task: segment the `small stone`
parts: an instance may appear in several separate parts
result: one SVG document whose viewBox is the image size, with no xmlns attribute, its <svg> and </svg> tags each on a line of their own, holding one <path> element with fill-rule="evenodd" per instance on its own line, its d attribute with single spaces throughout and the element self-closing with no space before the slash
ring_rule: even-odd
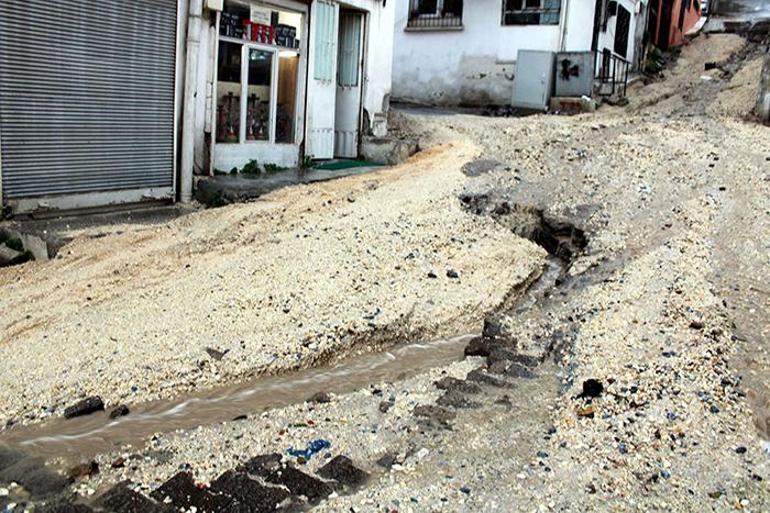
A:
<svg viewBox="0 0 770 513">
<path fill-rule="evenodd" d="M 579 408 L 577 411 L 577 415 L 580 417 L 584 417 L 593 418 L 593 417 L 595 413 L 595 409 L 594 405 L 587 405 L 587 406 Z"/>
<path fill-rule="evenodd" d="M 461 488 L 460 486 L 460 491 L 465 494 L 468 495 L 471 493 L 471 489 L 470 488 L 466 486 L 462 486 Z"/>
<path fill-rule="evenodd" d="M 603 384 L 599 381 L 595 379 L 588 379 L 583 382 L 582 391 L 581 397 L 588 397 L 592 398 L 599 397 L 603 393 L 604 389 Z"/>
<path fill-rule="evenodd" d="M 377 465 L 378 465 L 384 468 L 389 469 L 396 463 L 397 455 L 393 453 L 387 453 L 376 461 Z"/>
<path fill-rule="evenodd" d="M 329 394 L 323 391 L 319 391 L 310 397 L 307 402 L 320 404 L 331 403 L 331 398 Z"/>
<path fill-rule="evenodd" d="M 117 458 L 111 463 L 111 468 L 122 468 L 126 465 L 125 464 L 126 461 L 124 457 L 121 456 Z"/>
<path fill-rule="evenodd" d="M 229 351 L 230 350 L 221 351 L 210 347 L 206 347 L 205 350 L 208 355 L 214 360 L 217 361 L 221 361 L 226 355 Z"/>
<path fill-rule="evenodd" d="M 99 466 L 97 462 L 92 460 L 92 461 L 87 462 L 76 465 L 69 470 L 68 475 L 73 479 L 77 479 L 86 478 L 98 473 L 99 471 Z"/>
<path fill-rule="evenodd" d="M 110 419 L 115 419 L 121 417 L 129 415 L 130 411 L 127 405 L 120 405 L 112 410 L 109 415 Z"/>
<path fill-rule="evenodd" d="M 459 274 L 455 271 L 451 269 L 449 269 L 446 274 L 448 278 L 453 279 L 459 279 Z"/>
<path fill-rule="evenodd" d="M 434 271 L 430 271 L 429 273 L 428 271 L 427 277 L 432 279 L 436 279 L 437 277 L 437 276 Z"/>
<path fill-rule="evenodd" d="M 694 320 L 690 323 L 689 327 L 692 329 L 697 330 L 702 330 L 704 327 L 704 323 L 698 320 Z"/>
<path fill-rule="evenodd" d="M 738 454 L 744 454 L 747 452 L 747 448 L 744 446 L 740 446 L 736 448 L 735 451 Z"/>
<path fill-rule="evenodd" d="M 464 351 L 465 356 L 476 356 L 489 357 L 491 350 L 491 341 L 487 338 L 479 336 L 474 338 L 469 342 Z"/>
<path fill-rule="evenodd" d="M 393 405 L 393 403 L 389 401 L 381 401 L 378 408 L 381 413 L 387 413 Z"/>
</svg>

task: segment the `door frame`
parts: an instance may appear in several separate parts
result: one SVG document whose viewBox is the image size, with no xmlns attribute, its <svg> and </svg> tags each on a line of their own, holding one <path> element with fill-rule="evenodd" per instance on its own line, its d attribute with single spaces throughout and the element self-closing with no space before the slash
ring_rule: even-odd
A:
<svg viewBox="0 0 770 513">
<path fill-rule="evenodd" d="M 275 61 L 273 65 L 273 86 L 271 92 L 271 102 L 273 93 L 277 98 L 280 51 L 289 49 L 271 45 L 266 45 L 244 39 L 230 38 L 220 35 L 221 12 L 217 12 L 214 27 L 213 41 L 210 46 L 208 65 L 212 68 L 210 88 L 211 92 L 209 119 L 211 130 L 209 141 L 208 175 L 213 177 L 219 147 L 224 146 L 245 145 L 262 146 L 272 159 L 281 160 L 291 153 L 298 163 L 304 154 L 308 109 L 307 100 L 310 48 L 311 14 L 310 3 L 294 0 L 234 0 L 245 7 L 255 4 L 287 10 L 302 16 L 302 35 L 301 44 L 297 50 L 300 59 L 297 67 L 296 96 L 293 118 L 293 142 L 275 142 L 275 126 L 277 122 L 271 122 L 271 138 L 267 140 L 242 141 L 240 126 L 237 143 L 216 142 L 217 121 L 219 49 L 221 41 L 236 43 L 245 46 L 262 47 L 269 51 L 275 51 Z M 244 63 L 247 64 L 242 52 L 241 72 L 243 77 Z M 277 100 L 276 108 L 272 110 L 271 116 L 277 116 Z"/>
<path fill-rule="evenodd" d="M 363 142 L 363 121 L 365 92 L 368 83 L 366 71 L 366 65 L 368 61 L 368 38 L 369 34 L 368 25 L 370 13 L 365 10 L 340 3 L 340 18 L 343 10 L 360 15 L 361 21 L 361 45 L 358 65 L 360 90 L 358 114 L 357 115 L 357 130 L 356 153 L 358 158 L 361 154 L 361 150 Z M 339 82 L 339 54 L 338 56 L 337 75 L 334 82 Z M 339 40 L 339 29 L 336 34 Z M 336 128 L 336 119 L 335 121 L 335 130 Z"/>
</svg>

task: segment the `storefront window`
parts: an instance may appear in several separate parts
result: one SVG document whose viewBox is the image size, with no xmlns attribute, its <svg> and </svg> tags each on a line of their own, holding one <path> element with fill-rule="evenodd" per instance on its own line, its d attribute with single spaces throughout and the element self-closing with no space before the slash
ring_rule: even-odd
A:
<svg viewBox="0 0 770 513">
<path fill-rule="evenodd" d="M 294 121 L 296 109 L 297 87 L 297 76 L 299 65 L 299 54 L 293 51 L 281 50 L 279 55 L 278 95 L 277 102 L 276 137 L 276 142 L 287 143 L 294 143 Z"/>
<path fill-rule="evenodd" d="M 255 2 L 226 0 L 220 18 L 219 69 L 217 97 L 218 101 L 217 142 L 267 141 L 285 143 L 294 143 L 295 123 L 298 93 L 298 74 L 300 59 L 300 40 L 302 36 L 303 14 L 281 10 Z M 241 71 L 241 58 L 247 60 L 245 77 Z M 245 106 L 240 103 L 242 94 L 245 99 Z"/>
<path fill-rule="evenodd" d="M 270 130 L 270 108 L 271 102 L 272 64 L 274 52 L 255 49 L 249 49 L 249 58 L 247 100 L 247 115 L 246 140 L 269 140 Z"/>
<path fill-rule="evenodd" d="M 220 42 L 219 49 L 219 60 L 217 90 L 217 125 L 216 142 L 238 142 L 240 130 L 241 67 L 241 45 L 228 42 Z"/>
</svg>

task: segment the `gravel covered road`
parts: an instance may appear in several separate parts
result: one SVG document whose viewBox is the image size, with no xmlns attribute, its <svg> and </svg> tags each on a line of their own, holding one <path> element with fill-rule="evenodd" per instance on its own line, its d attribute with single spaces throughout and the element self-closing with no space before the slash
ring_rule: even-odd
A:
<svg viewBox="0 0 770 513">
<path fill-rule="evenodd" d="M 320 364 L 353 352 L 396 343 L 467 333 L 504 299 L 510 289 L 542 271 L 546 252 L 489 221 L 465 213 L 456 197 L 464 176 L 458 170 L 473 146 L 461 143 L 434 148 L 404 166 L 361 177 L 279 191 L 258 202 L 199 212 L 146 229 L 109 234 L 99 238 L 81 237 L 61 249 L 56 260 L 0 270 L 0 361 L 4 361 L 0 381 L 0 424 L 33 422 L 63 413 L 63 408 L 85 396 L 100 395 L 109 406 L 171 397 L 261 373 L 276 373 Z"/>
<path fill-rule="evenodd" d="M 164 362 L 189 362 L 211 340 L 231 350 L 233 363 L 220 366 L 222 377 L 261 368 L 263 353 L 238 347 L 244 332 L 227 337 L 230 315 L 246 306 L 223 285 L 245 281 L 258 288 L 255 271 L 298 293 L 276 295 L 271 309 L 253 299 L 270 323 L 250 321 L 243 328 L 293 330 L 283 340 L 295 339 L 297 321 L 309 328 L 361 315 L 379 306 L 392 326 L 408 310 L 424 337 L 475 326 L 521 281 L 544 266 L 544 250 L 512 234 L 534 213 L 550 225 L 580 228 L 588 242 L 555 287 L 524 310 L 506 307 L 486 319 L 485 340 L 505 356 L 474 357 L 404 380 L 381 384 L 319 404 L 303 403 L 193 430 L 156 435 L 142 448 L 120 448 L 96 458 L 103 472 L 74 486 L 83 497 L 128 478 L 147 494 L 183 467 L 204 483 L 254 456 L 326 439 L 332 446 L 308 461 L 285 457 L 310 473 L 342 453 L 371 475 L 365 487 L 329 497 L 316 506 L 317 511 L 389 512 L 480 511 L 768 511 L 770 337 L 770 131 L 748 119 L 755 60 L 737 35 L 697 37 L 662 81 L 630 87 L 631 105 L 574 117 L 492 118 L 426 111 L 395 112 L 395 129 L 419 137 L 427 151 L 403 167 L 376 175 L 276 193 L 270 201 L 190 216 L 155 233 L 125 235 L 124 252 L 114 253 L 105 239 L 78 242 L 50 265 L 101 269 L 104 281 L 139 256 L 152 256 L 150 269 L 127 265 L 138 278 L 124 281 L 121 296 L 100 297 L 92 308 L 70 299 L 61 272 L 2 271 L 2 286 L 21 295 L 1 306 L 16 314 L 7 321 L 0 356 L 25 372 L 3 377 L 13 388 L 0 397 L 14 418 L 34 410 L 22 394 L 44 404 L 70 397 L 67 387 L 48 391 L 88 353 L 82 334 L 68 329 L 92 330 L 98 316 L 100 334 L 124 325 L 108 351 L 126 351 L 119 341 L 135 331 L 151 344 L 132 360 L 121 354 L 104 373 L 78 372 L 66 384 L 86 382 L 94 392 L 138 378 L 140 366 L 119 363 L 144 359 L 167 379 L 180 369 Z M 62 349 L 50 372 L 23 362 L 40 356 L 55 332 L 67 349 L 83 351 L 78 357 Z M 65 304 L 40 322 L 24 317 L 29 290 L 39 290 L 35 301 Z M 140 301 L 160 301 L 163 334 L 143 317 L 130 317 Z M 494 161 L 477 177 L 461 174 L 462 164 L 479 159 Z M 351 276 L 342 295 L 327 273 L 338 264 Z M 188 319 L 200 317 L 200 335 L 175 318 L 183 295 Z M 528 370 L 511 361 L 528 357 L 549 360 Z M 455 392 L 446 393 L 433 384 L 450 376 Z M 723 67 L 702 78 L 705 61 L 721 62 Z M 443 278 L 448 266 L 459 271 L 460 283 Z M 249 242 L 280 240 L 262 257 L 266 245 Z M 373 251 L 385 271 L 369 263 Z M 84 292 L 91 277 L 75 280 Z M 508 377 L 495 379 L 501 363 Z M 308 304 L 299 291 L 318 299 Z M 432 269 L 441 279 L 425 278 Z"/>
</svg>

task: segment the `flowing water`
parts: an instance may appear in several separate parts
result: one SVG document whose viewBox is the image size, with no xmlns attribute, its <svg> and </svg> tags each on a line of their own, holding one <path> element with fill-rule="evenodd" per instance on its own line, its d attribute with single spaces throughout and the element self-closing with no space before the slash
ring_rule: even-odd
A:
<svg viewBox="0 0 770 513">
<path fill-rule="evenodd" d="M 0 444 L 48 458 L 81 459 L 87 456 L 116 449 L 127 444 L 138 446 L 153 433 L 195 428 L 200 425 L 228 421 L 240 416 L 258 414 L 263 411 L 302 402 L 319 391 L 339 394 L 352 392 L 376 383 L 401 380 L 437 367 L 445 366 L 463 359 L 465 346 L 476 335 L 466 334 L 460 336 L 398 346 L 382 352 L 365 354 L 348 358 L 331 367 L 314 368 L 282 375 L 260 377 L 247 382 L 197 393 L 168 401 L 159 401 L 133 406 L 130 415 L 111 420 L 106 412 L 68 420 L 58 418 L 41 425 L 14 428 L 0 435 Z M 523 313 L 550 291 L 563 271 L 563 263 L 553 257 L 541 276 L 518 301 L 516 311 Z"/>
<path fill-rule="evenodd" d="M 79 457 L 113 449 L 125 444 L 138 444 L 153 433 L 193 428 L 199 425 L 231 420 L 241 415 L 252 414 L 304 401 L 318 391 L 340 394 L 354 391 L 379 382 L 399 380 L 418 374 L 432 368 L 447 365 L 462 359 L 465 347 L 473 335 L 462 336 L 400 346 L 384 352 L 365 354 L 347 359 L 330 368 L 316 368 L 283 375 L 262 377 L 250 382 L 217 389 L 170 401 L 159 401 L 133 407 L 129 416 L 111 420 L 106 412 L 68 420 L 56 419 L 41 426 L 21 427 L 5 433 L 0 442 L 46 457 Z"/>
</svg>

